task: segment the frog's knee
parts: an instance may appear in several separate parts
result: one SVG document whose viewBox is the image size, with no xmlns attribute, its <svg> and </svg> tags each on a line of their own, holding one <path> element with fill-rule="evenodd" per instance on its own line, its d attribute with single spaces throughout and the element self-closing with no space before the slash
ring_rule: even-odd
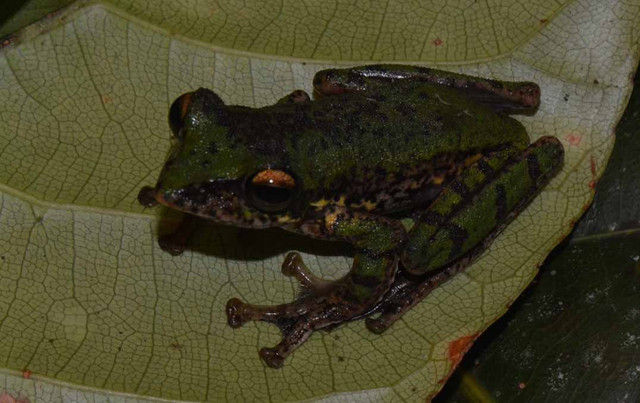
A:
<svg viewBox="0 0 640 403">
<path fill-rule="evenodd" d="M 421 275 L 429 271 L 428 263 L 428 259 L 422 252 L 419 246 L 411 243 L 405 247 L 400 256 L 400 260 L 404 271 L 413 275 Z"/>
</svg>

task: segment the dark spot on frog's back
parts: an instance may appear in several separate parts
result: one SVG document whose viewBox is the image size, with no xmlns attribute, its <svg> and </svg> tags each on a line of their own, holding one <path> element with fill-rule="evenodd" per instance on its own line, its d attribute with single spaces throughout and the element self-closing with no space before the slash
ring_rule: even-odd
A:
<svg viewBox="0 0 640 403">
<path fill-rule="evenodd" d="M 539 162 L 537 157 L 534 153 L 530 153 L 526 158 L 527 158 L 528 171 L 531 178 L 537 178 L 541 176 L 541 170 Z"/>
<path fill-rule="evenodd" d="M 215 142 L 211 142 L 208 148 L 208 152 L 211 154 L 216 154 L 218 152 L 218 148 L 216 143 Z"/>
<path fill-rule="evenodd" d="M 499 223 L 508 215 L 506 190 L 503 184 L 497 184 L 496 187 L 496 219 Z"/>
<path fill-rule="evenodd" d="M 348 80 L 349 83 L 359 88 L 363 87 L 365 83 L 364 79 L 360 73 L 358 72 L 353 71 L 349 73 Z"/>
<path fill-rule="evenodd" d="M 293 116 L 293 120 L 294 124 L 298 127 L 302 127 L 309 126 L 313 124 L 312 120 L 306 110 L 301 108 L 298 108 L 294 114 Z"/>
<path fill-rule="evenodd" d="M 484 159 L 480 159 L 477 163 L 477 165 L 480 171 L 481 172 L 485 175 L 489 176 L 494 174 L 494 170 Z"/>
<path fill-rule="evenodd" d="M 469 236 L 468 231 L 464 228 L 455 224 L 451 223 L 445 226 L 445 227 L 450 238 L 453 243 L 453 247 L 451 248 L 450 255 L 451 258 L 458 256 L 462 247 L 468 238 Z"/>
<path fill-rule="evenodd" d="M 375 168 L 375 174 L 377 179 L 382 179 L 387 177 L 387 170 L 382 167 L 379 166 Z"/>
<path fill-rule="evenodd" d="M 413 119 L 416 113 L 415 109 L 413 107 L 406 103 L 402 102 L 402 103 L 397 104 L 395 108 L 399 113 L 405 117 Z"/>
<path fill-rule="evenodd" d="M 358 108 L 361 110 L 365 113 L 374 115 L 378 112 L 380 104 L 379 102 L 365 102 Z"/>
</svg>

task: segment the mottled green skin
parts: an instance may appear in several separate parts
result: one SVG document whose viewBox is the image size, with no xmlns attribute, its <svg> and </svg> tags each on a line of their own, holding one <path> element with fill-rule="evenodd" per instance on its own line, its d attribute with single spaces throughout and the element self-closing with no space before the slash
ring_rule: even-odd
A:
<svg viewBox="0 0 640 403">
<path fill-rule="evenodd" d="M 193 98 L 185 129 L 188 133 L 171 166 L 164 170 L 160 178 L 163 191 L 172 192 L 202 182 L 221 180 L 241 180 L 266 167 L 283 169 L 295 174 L 300 184 L 300 197 L 306 204 L 322 197 L 338 199 L 342 196 L 356 198 L 355 203 L 364 195 L 355 184 L 365 182 L 377 185 L 368 194 L 375 196 L 376 190 L 389 188 L 389 174 L 400 174 L 403 179 L 422 164 L 427 163 L 440 154 L 465 155 L 508 144 L 523 149 L 530 140 L 521 124 L 505 115 L 495 113 L 486 106 L 471 101 L 458 91 L 425 82 L 418 92 L 401 83 L 387 87 L 382 94 L 346 93 L 322 98 L 313 102 L 269 106 L 257 109 L 234 106 L 213 106 L 206 100 L 214 96 L 207 90 L 198 90 Z"/>
<path fill-rule="evenodd" d="M 315 90 L 323 96 L 312 102 L 303 92 L 295 92 L 271 106 L 257 109 L 226 105 L 211 90 L 199 89 L 175 102 L 171 114 L 182 118 L 174 129 L 177 141 L 154 189 L 143 191 L 151 194 L 140 201 L 152 199 L 180 210 L 228 224 L 258 228 L 277 226 L 312 237 L 346 241 L 355 245 L 354 265 L 347 276 L 329 284 L 313 277 L 296 256 L 287 259 L 285 274 L 296 276 L 305 290 L 295 302 L 272 307 L 258 307 L 233 299 L 226 305 L 230 325 L 237 328 L 250 319 L 276 323 L 283 332 L 283 341 L 274 348 L 263 348 L 260 354 L 269 366 L 279 367 L 287 355 L 306 340 L 313 331 L 365 315 L 375 307 L 383 316 L 366 324 L 372 331 L 381 332 L 426 293 L 404 285 L 391 288 L 401 260 L 404 271 L 419 274 L 440 270 L 451 273 L 471 260 L 555 173 L 563 163 L 562 147 L 557 140 L 546 137 L 527 149 L 529 137 L 521 124 L 505 114 L 536 109 L 540 89 L 533 83 L 505 83 L 409 66 L 365 66 L 352 69 L 322 71 L 314 79 Z M 268 212 L 257 204 L 247 185 L 255 174 L 265 170 L 285 171 L 295 182 L 294 194 L 284 207 Z M 419 213 L 417 223 L 408 234 L 399 220 L 385 216 L 393 212 Z"/>
</svg>

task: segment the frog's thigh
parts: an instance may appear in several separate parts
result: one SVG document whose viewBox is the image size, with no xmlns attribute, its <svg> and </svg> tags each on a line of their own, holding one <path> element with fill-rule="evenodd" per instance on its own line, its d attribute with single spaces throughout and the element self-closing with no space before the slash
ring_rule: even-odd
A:
<svg viewBox="0 0 640 403">
<path fill-rule="evenodd" d="M 496 153 L 482 158 L 474 165 L 465 170 L 461 175 L 445 187 L 439 196 L 428 208 L 410 232 L 408 242 L 403 252 L 402 261 L 405 269 L 413 274 L 421 274 L 441 268 L 471 251 L 517 215 L 526 204 L 555 174 L 562 165 L 564 153 L 561 143 L 554 137 L 543 137 L 529 147 L 521 154 L 505 162 L 505 154 Z"/>
<path fill-rule="evenodd" d="M 367 318 L 366 327 L 374 333 L 381 333 L 438 286 L 467 267 L 485 250 L 495 237 L 526 205 L 563 165 L 563 147 L 555 137 L 544 137 L 533 144 L 521 154 L 508 161 L 501 172 L 492 180 L 480 182 L 481 189 L 470 203 L 456 202 L 460 193 L 460 182 L 469 181 L 474 174 L 472 169 L 449 185 L 424 214 L 423 221 L 415 225 L 408 243 L 409 252 L 402 257 L 407 260 L 405 270 L 415 273 L 423 273 L 436 265 L 440 269 L 421 277 L 412 277 L 401 272 L 397 276 L 389 292 L 375 310 L 382 315 L 375 319 Z M 465 223 L 466 217 L 489 217 L 488 222 L 476 223 Z M 432 262 L 445 260 L 446 267 Z M 422 236 L 429 233 L 433 234 L 425 240 Z M 416 247 L 427 253 L 421 255 Z M 515 182 L 524 186 L 512 186 Z M 444 219 L 442 214 L 449 215 Z"/>
<path fill-rule="evenodd" d="M 381 92 L 387 91 L 390 86 L 396 86 L 410 82 L 416 83 L 417 90 L 424 83 L 450 88 L 460 92 L 466 97 L 500 111 L 509 113 L 533 111 L 539 106 L 540 89 L 537 84 L 530 82 L 510 82 L 493 80 L 418 66 L 398 65 L 368 65 L 344 69 L 326 69 L 315 74 L 313 83 L 316 91 L 323 95 L 330 95 L 354 91 Z"/>
</svg>

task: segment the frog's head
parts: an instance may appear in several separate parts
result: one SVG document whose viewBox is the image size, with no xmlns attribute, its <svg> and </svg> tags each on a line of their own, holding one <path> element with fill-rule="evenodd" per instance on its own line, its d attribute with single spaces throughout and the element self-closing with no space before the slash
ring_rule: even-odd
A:
<svg viewBox="0 0 640 403">
<path fill-rule="evenodd" d="M 162 170 L 155 188 L 146 187 L 141 190 L 139 200 L 145 207 L 159 203 L 175 209 L 223 223 L 238 226 L 260 228 L 285 225 L 297 220 L 299 213 L 299 182 L 293 174 L 253 152 L 250 142 L 234 133 L 232 119 L 228 109 L 218 95 L 209 90 L 201 88 L 194 92 L 183 94 L 170 106 L 169 121 L 174 140 L 170 153 Z"/>
</svg>

